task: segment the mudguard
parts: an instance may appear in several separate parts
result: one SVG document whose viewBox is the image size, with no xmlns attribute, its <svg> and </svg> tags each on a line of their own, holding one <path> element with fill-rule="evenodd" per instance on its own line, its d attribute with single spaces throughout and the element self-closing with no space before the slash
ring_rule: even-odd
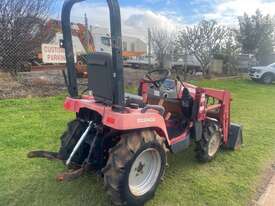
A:
<svg viewBox="0 0 275 206">
<path fill-rule="evenodd" d="M 149 106 L 142 109 L 135 109 L 127 108 L 127 112 L 122 113 L 113 111 L 112 107 L 96 102 L 92 96 L 87 96 L 80 99 L 75 99 L 68 97 L 64 104 L 64 108 L 69 111 L 77 113 L 84 108 L 97 112 L 98 114 L 102 116 L 102 121 L 103 125 L 107 126 L 114 129 L 122 131 L 126 131 L 138 129 L 151 128 L 155 128 L 158 134 L 162 137 L 166 138 L 169 145 L 173 144 L 169 139 L 164 119 L 160 111 L 156 110 L 155 106 L 149 107 Z"/>
</svg>

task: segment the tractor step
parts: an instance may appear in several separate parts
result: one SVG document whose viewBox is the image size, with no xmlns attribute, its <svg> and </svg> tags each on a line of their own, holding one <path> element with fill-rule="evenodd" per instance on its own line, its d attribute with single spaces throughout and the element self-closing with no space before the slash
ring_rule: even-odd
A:
<svg viewBox="0 0 275 206">
<path fill-rule="evenodd" d="M 62 160 L 59 157 L 58 153 L 57 152 L 41 151 L 31 151 L 33 152 L 29 152 L 27 156 L 29 158 L 45 158 L 51 160 Z"/>
</svg>

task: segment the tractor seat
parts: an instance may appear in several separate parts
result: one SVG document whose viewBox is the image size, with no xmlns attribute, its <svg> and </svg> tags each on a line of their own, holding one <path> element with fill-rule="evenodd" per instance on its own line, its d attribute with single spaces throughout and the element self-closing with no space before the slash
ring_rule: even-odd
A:
<svg viewBox="0 0 275 206">
<path fill-rule="evenodd" d="M 164 116 L 165 112 L 165 108 L 159 105 L 154 105 L 146 104 L 143 102 L 143 98 L 140 96 L 127 93 L 125 93 L 125 100 L 126 106 L 131 108 L 134 109 L 142 108 L 141 112 L 144 113 L 150 109 L 152 109 L 158 111 L 160 115 Z"/>
<path fill-rule="evenodd" d="M 125 93 L 125 100 L 126 106 L 132 107 L 132 106 L 136 105 L 140 108 L 144 108 L 146 105 L 143 101 L 143 97 L 136 95 L 128 93 Z"/>
</svg>

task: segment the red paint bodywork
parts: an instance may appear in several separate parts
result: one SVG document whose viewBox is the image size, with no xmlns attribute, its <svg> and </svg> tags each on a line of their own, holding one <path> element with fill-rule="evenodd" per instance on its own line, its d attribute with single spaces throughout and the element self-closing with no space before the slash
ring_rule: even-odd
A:
<svg viewBox="0 0 275 206">
<path fill-rule="evenodd" d="M 167 121 L 160 115 L 158 111 L 151 109 L 144 113 L 142 113 L 142 109 L 135 109 L 127 108 L 126 112 L 121 113 L 113 111 L 112 107 L 97 103 L 92 96 L 83 96 L 82 99 L 67 98 L 64 104 L 65 109 L 76 113 L 85 108 L 96 112 L 102 116 L 102 123 L 106 126 L 121 131 L 125 131 L 137 129 L 154 128 L 158 134 L 167 140 L 168 145 L 173 145 L 186 140 L 189 136 L 190 130 L 185 130 L 182 134 L 177 137 L 171 138 L 168 135 L 167 127 L 169 127 L 169 121 Z M 230 110 L 231 96 L 228 91 L 205 88 L 200 88 L 190 84 L 185 83 L 185 85 L 189 90 L 191 95 L 195 101 L 199 102 L 199 110 L 195 121 L 204 121 L 208 118 L 207 113 L 210 111 L 218 109 L 219 111 L 218 117 L 219 121 L 220 129 L 223 135 L 224 144 L 226 144 L 228 140 L 230 120 Z M 147 94 L 148 86 L 146 83 L 141 82 L 143 100 L 146 104 L 148 98 Z M 184 87 L 179 83 L 177 86 L 178 99 L 180 99 L 182 95 Z M 207 98 L 214 97 L 219 103 L 211 105 L 207 105 Z M 190 129 L 193 125 L 193 121 L 189 123 Z"/>
<path fill-rule="evenodd" d="M 141 109 L 128 109 L 126 113 L 121 113 L 113 111 L 111 107 L 96 102 L 93 97 L 89 97 L 85 96 L 84 98 L 80 99 L 67 98 L 64 104 L 65 109 L 72 112 L 78 113 L 82 108 L 86 108 L 95 111 L 102 116 L 102 124 L 114 129 L 124 131 L 136 129 L 149 128 L 156 128 L 159 134 L 163 137 L 169 139 L 164 119 L 157 111 L 153 110 L 149 110 L 145 113 L 141 113 Z"/>
</svg>

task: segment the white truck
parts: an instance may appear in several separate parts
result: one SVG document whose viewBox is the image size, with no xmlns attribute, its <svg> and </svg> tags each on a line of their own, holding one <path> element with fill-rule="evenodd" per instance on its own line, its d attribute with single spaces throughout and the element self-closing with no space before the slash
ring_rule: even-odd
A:
<svg viewBox="0 0 275 206">
<path fill-rule="evenodd" d="M 271 84 L 274 80 L 275 82 L 275 63 L 274 63 L 267 66 L 261 66 L 253 67 L 250 69 L 249 70 L 249 75 L 251 79 L 255 81 L 259 81 L 265 84 Z"/>
<path fill-rule="evenodd" d="M 139 58 L 125 60 L 124 62 L 124 66 L 128 66 L 134 69 L 141 69 L 141 68 L 145 69 L 151 67 L 153 68 L 156 64 L 157 66 L 157 61 L 153 58 L 151 58 L 151 62 L 148 57 L 137 57 Z"/>
</svg>

